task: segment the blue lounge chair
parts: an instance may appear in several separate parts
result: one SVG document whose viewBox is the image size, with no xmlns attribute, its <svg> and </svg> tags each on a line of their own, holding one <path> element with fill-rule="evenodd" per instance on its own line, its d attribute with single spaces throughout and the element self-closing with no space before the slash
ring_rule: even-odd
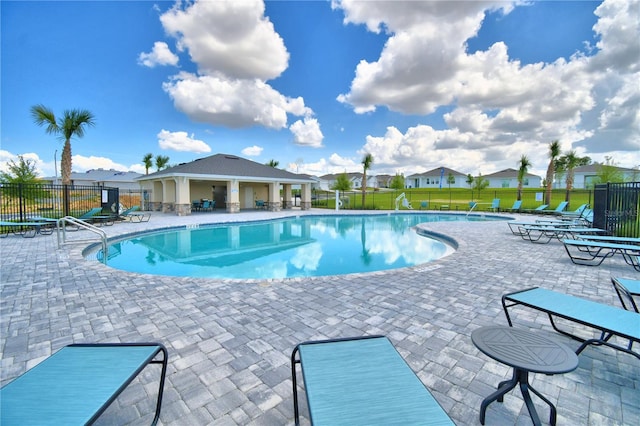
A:
<svg viewBox="0 0 640 426">
<path fill-rule="evenodd" d="M 635 280 L 616 277 L 612 277 L 611 280 L 615 290 L 624 309 L 640 313 L 640 311 L 634 297 L 640 296 L 640 280 Z"/>
<path fill-rule="evenodd" d="M 134 206 L 125 210 L 121 213 L 119 217 L 124 220 L 128 220 L 130 222 L 147 222 L 150 220 L 151 214 L 138 211 L 140 206 Z"/>
<path fill-rule="evenodd" d="M 555 209 L 549 210 L 541 210 L 540 213 L 547 213 L 560 215 L 566 208 L 568 206 L 568 202 L 566 201 L 562 201 Z"/>
<path fill-rule="evenodd" d="M 296 365 L 300 364 L 302 370 L 311 423 L 315 425 L 387 425 L 391 424 L 450 425 L 454 424 L 447 414 L 407 364 L 387 338 L 383 336 L 369 336 L 355 338 L 304 342 L 296 346 L 291 354 L 295 424 L 299 425 L 298 395 Z"/>
<path fill-rule="evenodd" d="M 560 241 L 564 241 L 565 238 L 575 238 L 579 235 L 596 234 L 603 234 L 608 232 L 604 229 L 588 227 L 568 226 L 563 226 L 563 224 L 549 224 L 545 226 L 529 225 L 519 226 L 519 235 L 525 240 L 535 243 L 548 243 L 554 238 Z"/>
<path fill-rule="evenodd" d="M 4 221 L 0 221 L 0 236 L 4 238 L 8 236 L 10 232 L 17 235 L 20 235 L 25 238 L 33 238 L 37 233 L 46 234 L 52 234 L 52 229 L 47 222 L 39 221 L 20 222 Z"/>
<path fill-rule="evenodd" d="M 628 265 L 632 266 L 636 270 L 640 272 L 640 245 L 633 243 L 625 243 L 623 239 L 618 242 L 614 242 L 616 237 L 608 237 L 604 241 L 593 239 L 586 240 L 582 239 L 566 239 L 562 241 L 564 245 L 565 249 L 571 260 L 575 264 L 591 266 L 599 266 L 605 259 L 613 256 L 616 254 L 620 254 Z"/>
<path fill-rule="evenodd" d="M 547 314 L 553 328 L 558 332 L 582 343 L 576 351 L 578 355 L 589 345 L 604 345 L 630 354 L 640 359 L 640 353 L 632 351 L 633 342 L 640 342 L 640 314 L 612 306 L 541 288 L 531 288 L 507 294 L 502 297 L 502 304 L 509 326 L 513 325 L 508 309 L 519 305 L 535 309 Z M 570 321 L 600 331 L 600 336 L 596 338 L 584 338 L 560 329 L 554 320 L 555 317 Z M 617 336 L 629 341 L 626 347 L 610 341 L 612 336 Z"/>
<path fill-rule="evenodd" d="M 0 389 L 0 422 L 3 426 L 48 424 L 55 425 L 77 425 L 92 424 L 144 368 L 150 364 L 162 364 L 155 415 L 151 425 L 156 425 L 159 418 L 168 358 L 167 349 L 160 343 L 114 343 L 112 344 L 78 344 L 66 346 L 33 368 Z"/>
<path fill-rule="evenodd" d="M 528 209 L 524 212 L 537 213 L 544 211 L 548 206 L 548 204 L 543 204 L 533 209 Z"/>
<path fill-rule="evenodd" d="M 505 211 L 518 212 L 521 210 L 522 200 L 516 200 L 511 208 L 507 208 L 503 210 Z"/>
<path fill-rule="evenodd" d="M 488 207 L 488 210 L 495 212 L 499 212 L 500 210 L 500 200 L 499 198 L 494 198 L 490 207 Z"/>
<path fill-rule="evenodd" d="M 579 217 L 577 218 L 582 217 L 584 211 L 589 207 L 589 203 L 587 203 L 580 205 L 576 210 L 567 212 L 563 211 L 559 214 L 564 217 L 568 217 L 572 218 Z"/>
</svg>

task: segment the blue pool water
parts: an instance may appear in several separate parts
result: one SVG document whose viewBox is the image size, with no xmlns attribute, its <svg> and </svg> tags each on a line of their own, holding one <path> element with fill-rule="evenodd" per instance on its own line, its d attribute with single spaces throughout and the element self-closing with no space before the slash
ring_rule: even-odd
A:
<svg viewBox="0 0 640 426">
<path fill-rule="evenodd" d="M 113 268 L 134 272 L 158 275 L 242 279 L 264 279 L 335 275 L 368 272 L 406 267 L 425 263 L 445 256 L 455 249 L 439 240 L 420 235 L 412 227 L 420 223 L 438 221 L 471 220 L 489 220 L 476 216 L 423 214 L 337 216 L 313 216 L 234 224 L 204 225 L 194 228 L 180 228 L 140 234 L 109 244 L 106 264 Z M 101 250 L 87 256 L 102 261 L 104 256 Z"/>
</svg>

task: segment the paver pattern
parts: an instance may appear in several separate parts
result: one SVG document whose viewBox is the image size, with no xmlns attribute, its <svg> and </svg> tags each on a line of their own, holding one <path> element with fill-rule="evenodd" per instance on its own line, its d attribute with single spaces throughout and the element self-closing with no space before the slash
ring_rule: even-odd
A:
<svg viewBox="0 0 640 426">
<path fill-rule="evenodd" d="M 511 234 L 505 222 L 436 222 L 420 226 L 450 236 L 460 245 L 455 253 L 438 261 L 410 268 L 369 274 L 276 280 L 230 280 L 164 277 L 121 272 L 81 256 L 88 243 L 71 244 L 58 248 L 56 234 L 26 239 L 14 235 L 0 240 L 0 384 L 5 384 L 67 344 L 82 342 L 159 341 L 166 345 L 170 353 L 161 420 L 162 425 L 293 425 L 290 354 L 296 343 L 307 340 L 374 334 L 386 334 L 457 425 L 477 425 L 480 403 L 500 381 L 510 377 L 511 369 L 482 355 L 471 342 L 470 335 L 477 327 L 507 323 L 499 300 L 504 293 L 537 285 L 619 307 L 610 279 L 611 275 L 637 279 L 640 275 L 619 258 L 607 259 L 599 268 L 572 264 L 559 241 L 543 245 L 529 243 Z M 558 425 L 636 425 L 640 416 L 640 363 L 637 358 L 603 347 L 589 347 L 579 357 L 579 367 L 573 372 L 557 376 L 532 375 L 532 384 L 558 406 Z M 153 415 L 158 371 L 148 367 L 103 415 L 98 424 L 148 424 Z M 279 212 L 201 213 L 183 217 L 155 212 L 149 223 L 121 223 L 103 228 L 111 238 L 147 229 L 206 223 L 252 220 L 303 214 L 332 214 L 323 210 Z M 531 424 L 519 392 L 510 392 L 502 404 L 492 403 L 487 412 L 487 425 Z M 546 331 L 558 340 L 576 348 L 578 343 L 553 332 L 545 315 L 529 309 L 514 310 L 515 326 Z M 548 420 L 548 407 L 533 398 L 544 422 Z M 86 231 L 69 234 L 69 240 L 89 237 Z"/>
</svg>

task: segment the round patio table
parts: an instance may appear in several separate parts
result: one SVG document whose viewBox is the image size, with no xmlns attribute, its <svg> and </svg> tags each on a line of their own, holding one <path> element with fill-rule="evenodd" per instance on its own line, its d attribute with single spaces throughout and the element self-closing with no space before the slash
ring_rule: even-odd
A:
<svg viewBox="0 0 640 426">
<path fill-rule="evenodd" d="M 551 402 L 529 384 L 528 377 L 530 372 L 550 375 L 570 372 L 578 367 L 578 358 L 574 351 L 567 346 L 536 333 L 516 328 L 504 326 L 491 326 L 480 328 L 472 332 L 471 338 L 473 343 L 481 352 L 497 361 L 507 365 L 513 367 L 513 375 L 511 379 L 499 383 L 497 390 L 481 402 L 480 423 L 484 425 L 486 410 L 489 404 L 496 400 L 501 403 L 505 394 L 519 385 L 526 405 L 534 425 L 541 425 L 539 417 L 531 399 L 529 391 L 533 392 L 551 408 L 550 421 L 552 425 L 556 425 L 556 408 Z"/>
</svg>

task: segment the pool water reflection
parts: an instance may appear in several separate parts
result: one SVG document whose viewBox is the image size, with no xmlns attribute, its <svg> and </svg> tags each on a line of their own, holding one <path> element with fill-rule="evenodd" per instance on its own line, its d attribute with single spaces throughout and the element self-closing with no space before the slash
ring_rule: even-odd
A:
<svg viewBox="0 0 640 426">
<path fill-rule="evenodd" d="M 412 227 L 426 221 L 465 220 L 465 216 L 424 214 L 410 215 L 395 215 L 329 216 L 310 216 L 261 222 L 202 226 L 197 228 L 166 230 L 138 235 L 109 245 L 107 265 L 114 268 L 140 273 L 175 276 L 246 279 L 261 279 L 333 275 L 368 272 L 406 267 L 429 262 L 451 253 L 455 249 L 441 241 L 420 235 Z M 99 251 L 89 256 L 102 261 L 103 254 Z"/>
</svg>

